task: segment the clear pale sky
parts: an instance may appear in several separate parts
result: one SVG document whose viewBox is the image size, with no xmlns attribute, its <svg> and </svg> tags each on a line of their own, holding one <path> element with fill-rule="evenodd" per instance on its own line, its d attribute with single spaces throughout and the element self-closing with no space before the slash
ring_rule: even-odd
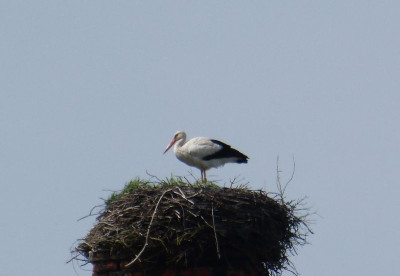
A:
<svg viewBox="0 0 400 276">
<path fill-rule="evenodd" d="M 120 190 L 132 177 L 147 177 L 146 170 L 162 179 L 172 174 L 186 176 L 192 173 L 200 177 L 200 172 L 179 162 L 171 152 L 161 155 L 176 130 L 185 130 L 189 137 L 206 136 L 227 142 L 250 157 L 248 165 L 231 164 L 208 171 L 208 178 L 223 185 L 238 176 L 252 188 L 275 191 L 276 160 L 279 155 L 283 181 L 291 176 L 293 155 L 296 161 L 296 174 L 287 191 L 288 199 L 308 197 L 307 202 L 318 214 L 312 227 L 315 233 L 309 240 L 311 244 L 298 249 L 298 256 L 292 258 L 301 275 L 395 275 L 398 271 L 400 191 L 399 179 L 400 137 L 400 5 L 398 1 L 75 1 L 13 1 L 0 1 L 0 178 L 1 182 L 0 259 L 1 275 L 76 275 L 73 266 L 65 263 L 70 257 L 69 251 L 75 240 L 84 237 L 94 223 L 94 218 L 77 221 L 111 193 L 105 190 Z M 77 275 L 90 276 L 91 265 L 76 269 Z"/>
</svg>

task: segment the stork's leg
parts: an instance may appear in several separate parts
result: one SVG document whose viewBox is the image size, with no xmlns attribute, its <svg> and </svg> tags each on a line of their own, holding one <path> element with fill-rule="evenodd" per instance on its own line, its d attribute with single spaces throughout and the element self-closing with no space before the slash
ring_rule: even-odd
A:
<svg viewBox="0 0 400 276">
<path fill-rule="evenodd" d="M 206 175 L 206 170 L 205 169 L 201 169 L 201 181 L 204 182 L 202 183 L 207 182 Z"/>
</svg>

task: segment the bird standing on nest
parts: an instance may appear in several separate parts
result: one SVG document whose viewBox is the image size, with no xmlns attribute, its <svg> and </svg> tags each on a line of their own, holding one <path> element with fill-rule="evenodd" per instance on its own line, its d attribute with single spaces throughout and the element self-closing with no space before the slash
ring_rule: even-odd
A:
<svg viewBox="0 0 400 276">
<path fill-rule="evenodd" d="M 201 178 L 202 182 L 207 182 L 206 175 L 206 170 L 219 167 L 224 165 L 227 163 L 248 163 L 248 157 L 229 145 L 217 140 L 204 137 L 199 137 L 193 138 L 186 142 L 186 133 L 182 131 L 179 131 L 174 134 L 174 137 L 168 145 L 164 152 L 164 155 L 174 144 L 174 152 L 177 158 L 188 165 L 195 167 L 201 170 Z"/>
</svg>

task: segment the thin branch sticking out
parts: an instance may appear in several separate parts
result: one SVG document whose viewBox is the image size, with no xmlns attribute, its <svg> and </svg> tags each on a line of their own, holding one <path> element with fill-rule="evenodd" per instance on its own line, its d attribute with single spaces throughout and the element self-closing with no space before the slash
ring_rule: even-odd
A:
<svg viewBox="0 0 400 276">
<path fill-rule="evenodd" d="M 212 217 L 213 227 L 215 239 L 216 247 L 218 258 L 219 259 L 221 259 L 221 256 L 220 252 L 218 239 L 215 226 L 214 208 L 213 202 L 212 204 Z"/>
</svg>

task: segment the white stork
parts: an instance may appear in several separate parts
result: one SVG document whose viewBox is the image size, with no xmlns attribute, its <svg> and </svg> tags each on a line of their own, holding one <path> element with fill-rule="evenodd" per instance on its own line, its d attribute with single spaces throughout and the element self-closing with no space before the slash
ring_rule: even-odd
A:
<svg viewBox="0 0 400 276">
<path fill-rule="evenodd" d="M 248 157 L 230 146 L 220 141 L 204 137 L 199 137 L 193 138 L 186 142 L 186 133 L 182 131 L 179 131 L 175 133 L 173 138 L 165 150 L 164 155 L 174 144 L 174 152 L 177 158 L 188 165 L 195 167 L 201 170 L 201 178 L 202 182 L 207 182 L 206 175 L 206 170 L 212 168 L 220 167 L 228 163 L 247 163 Z"/>
</svg>

